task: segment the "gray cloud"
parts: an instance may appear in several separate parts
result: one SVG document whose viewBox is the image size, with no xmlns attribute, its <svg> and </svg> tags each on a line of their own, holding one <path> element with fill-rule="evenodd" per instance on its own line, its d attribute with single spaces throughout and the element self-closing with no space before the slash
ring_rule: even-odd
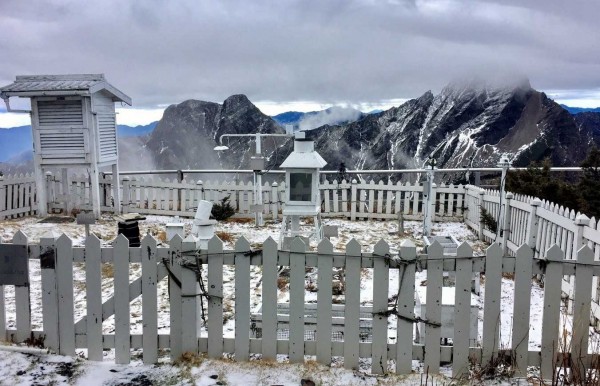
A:
<svg viewBox="0 0 600 386">
<path fill-rule="evenodd" d="M 0 84 L 8 84 L 19 74 L 52 73 L 105 73 L 112 84 L 132 96 L 137 107 L 150 107 L 178 102 L 190 98 L 219 101 L 234 93 L 246 93 L 252 101 L 311 101 L 350 104 L 418 96 L 429 89 L 438 90 L 454 78 L 475 74 L 485 77 L 499 72 L 529 76 L 533 87 L 544 90 L 600 90 L 600 24 L 596 19 L 600 12 L 600 2 L 594 1 L 435 1 L 381 1 L 377 0 L 283 1 L 208 1 L 60 0 L 31 1 L 1 0 L 0 5 L 0 24 L 4 33 L 0 43 Z"/>
</svg>

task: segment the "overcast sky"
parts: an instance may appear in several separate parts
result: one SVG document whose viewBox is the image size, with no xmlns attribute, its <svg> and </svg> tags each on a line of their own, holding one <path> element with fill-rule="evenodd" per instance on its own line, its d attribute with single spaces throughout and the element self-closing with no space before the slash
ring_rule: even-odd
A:
<svg viewBox="0 0 600 386">
<path fill-rule="evenodd" d="M 0 85 L 10 84 L 18 74 L 104 73 L 112 84 L 133 98 L 135 112 L 121 112 L 119 119 L 121 123 L 141 123 L 158 118 L 165 106 L 191 98 L 220 102 L 231 94 L 244 93 L 266 113 L 273 114 L 290 109 L 311 110 L 338 104 L 354 106 L 364 110 L 395 105 L 430 90 L 437 92 L 450 81 L 458 77 L 477 75 L 488 78 L 499 73 L 528 76 L 533 87 L 562 102 L 587 107 L 600 106 L 600 1 L 529 0 L 489 1 L 433 1 L 321 0 L 317 1 L 257 0 L 236 1 L 88 0 L 0 0 Z"/>
</svg>

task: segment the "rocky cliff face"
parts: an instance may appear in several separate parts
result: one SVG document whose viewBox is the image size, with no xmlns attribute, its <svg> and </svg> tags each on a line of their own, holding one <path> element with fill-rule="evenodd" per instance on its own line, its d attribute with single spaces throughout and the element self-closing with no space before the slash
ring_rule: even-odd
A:
<svg viewBox="0 0 600 386">
<path fill-rule="evenodd" d="M 450 84 L 437 95 L 429 92 L 400 106 L 380 113 L 368 115 L 355 122 L 332 126 L 326 125 L 308 132 L 316 141 L 316 148 L 328 163 L 327 169 L 337 169 L 342 161 L 350 169 L 396 169 L 421 167 L 430 155 L 438 161 L 438 167 L 474 167 L 495 166 L 502 153 L 511 153 L 514 166 L 526 166 L 532 161 L 550 157 L 555 166 L 572 166 L 580 164 L 592 143 L 600 141 L 600 123 L 597 117 L 580 114 L 573 116 L 545 95 L 531 88 L 528 81 L 519 81 L 511 85 L 495 86 L 479 81 Z M 154 155 L 155 167 L 161 169 L 247 168 L 248 157 L 254 153 L 254 142 L 249 138 L 224 140 L 231 150 L 224 152 L 214 152 L 220 135 L 227 133 L 282 133 L 283 129 L 271 118 L 263 114 L 243 95 L 233 95 L 221 104 L 191 100 L 169 107 L 146 143 L 145 150 Z M 277 167 L 292 149 L 291 141 L 263 139 L 263 153 L 271 157 L 269 164 Z"/>
<path fill-rule="evenodd" d="M 465 84 L 449 84 L 438 96 L 429 92 L 400 106 L 350 124 L 316 129 L 311 134 L 317 141 L 316 147 L 333 169 L 343 161 L 347 168 L 366 169 L 396 169 L 420 167 L 429 156 L 436 158 L 439 167 L 471 167 L 494 166 L 502 153 L 511 153 L 515 165 L 527 165 L 531 161 L 549 156 L 555 165 L 576 165 L 585 157 L 589 144 L 589 135 L 578 128 L 572 116 L 544 94 L 532 89 L 526 80 L 510 86 L 491 86 L 483 82 L 473 82 Z"/>
<path fill-rule="evenodd" d="M 228 168 L 245 168 L 248 157 L 253 154 L 254 146 L 250 138 L 224 140 L 231 150 L 222 153 L 212 150 L 218 145 L 219 137 L 223 134 L 270 133 L 282 133 L 283 131 L 272 119 L 261 112 L 243 95 L 233 95 L 225 100 L 222 104 L 194 100 L 190 100 L 168 107 L 146 144 L 146 149 L 154 155 L 155 166 L 160 169 L 197 169 Z M 265 151 L 272 151 L 270 143 L 265 141 Z"/>
</svg>

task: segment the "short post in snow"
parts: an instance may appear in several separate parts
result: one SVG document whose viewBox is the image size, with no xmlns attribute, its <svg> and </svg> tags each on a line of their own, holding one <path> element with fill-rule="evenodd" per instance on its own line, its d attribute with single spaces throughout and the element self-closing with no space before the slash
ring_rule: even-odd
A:
<svg viewBox="0 0 600 386">
<path fill-rule="evenodd" d="M 437 161 L 434 158 L 430 157 L 426 163 L 426 177 L 427 179 L 423 186 L 424 206 L 424 215 L 423 236 L 431 236 L 432 224 L 433 217 L 435 210 L 435 199 L 433 191 L 435 170 Z"/>
<path fill-rule="evenodd" d="M 502 168 L 501 180 L 500 183 L 500 192 L 499 203 L 498 230 L 500 239 L 504 240 L 504 233 L 508 229 L 504 229 L 506 214 L 509 209 L 506 200 L 506 193 L 505 189 L 507 173 L 511 165 L 511 162 L 507 154 L 503 154 L 500 159 L 497 165 L 498 167 Z"/>
</svg>

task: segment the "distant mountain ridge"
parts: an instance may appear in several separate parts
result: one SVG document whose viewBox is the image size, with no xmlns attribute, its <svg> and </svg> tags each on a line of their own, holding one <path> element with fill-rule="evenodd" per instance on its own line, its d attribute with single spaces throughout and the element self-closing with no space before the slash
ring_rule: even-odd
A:
<svg viewBox="0 0 600 386">
<path fill-rule="evenodd" d="M 32 150 L 33 143 L 31 129 L 31 125 L 26 125 L 7 129 L 0 128 L 0 162 L 5 162 L 16 157 L 16 159 L 22 159 L 21 154 Z M 151 133 L 157 125 L 158 121 L 145 125 L 139 125 L 134 127 L 126 125 L 117 125 L 117 135 L 122 138 L 142 136 Z"/>
<path fill-rule="evenodd" d="M 560 106 L 572 114 L 576 114 L 588 112 L 593 112 L 600 113 L 600 107 L 592 108 L 591 108 L 571 107 L 563 104 L 560 104 Z"/>
<path fill-rule="evenodd" d="M 327 109 L 319 111 L 303 112 L 291 111 L 272 116 L 275 121 L 282 126 L 291 125 L 300 130 L 310 130 L 325 125 L 335 125 L 353 122 L 362 119 L 371 113 L 364 113 L 356 109 L 346 107 L 334 106 Z"/>
</svg>

